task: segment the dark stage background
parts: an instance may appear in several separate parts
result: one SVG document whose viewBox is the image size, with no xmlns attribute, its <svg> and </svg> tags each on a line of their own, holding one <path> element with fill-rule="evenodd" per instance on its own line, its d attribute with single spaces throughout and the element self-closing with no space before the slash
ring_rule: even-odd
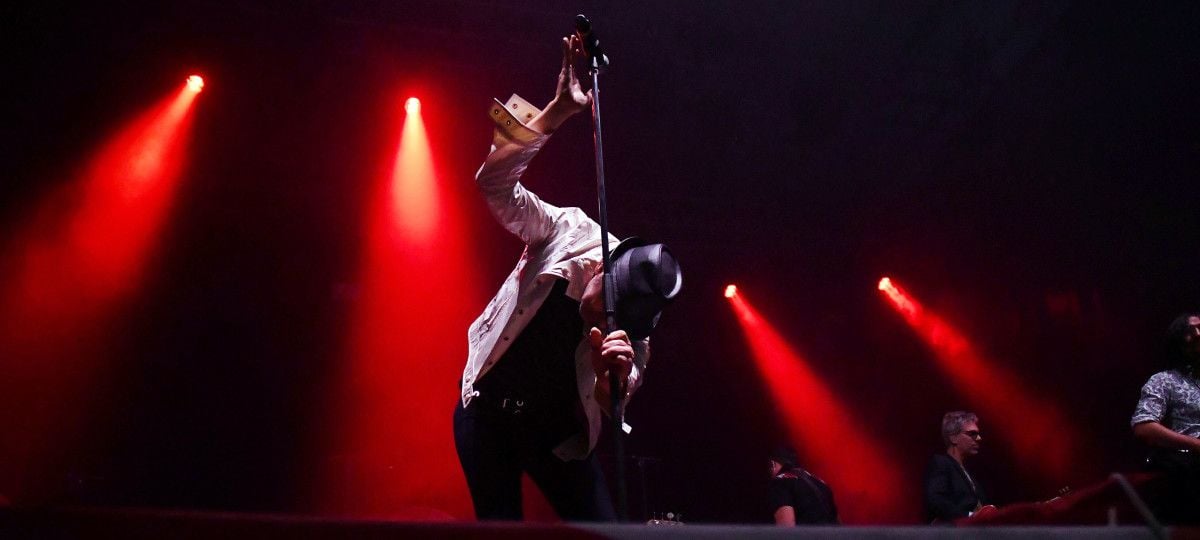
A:
<svg viewBox="0 0 1200 540">
<path fill-rule="evenodd" d="M 187 0 L 165 3 L 30 4 L 4 6 L 0 224 L 15 231 L 39 198 L 63 181 L 113 126 L 196 70 L 210 81 L 197 104 L 185 180 L 136 299 L 110 327 L 116 338 L 90 353 L 111 360 L 86 397 L 67 400 L 89 417 L 36 471 L 3 470 L 0 489 L 11 500 L 283 512 L 320 512 L 317 471 L 334 459 L 317 444 L 331 421 L 330 383 L 352 321 L 369 184 L 395 148 L 393 115 L 381 113 L 408 95 L 420 95 L 443 181 L 461 184 L 479 283 L 466 312 L 477 313 L 514 263 L 521 245 L 495 225 L 468 186 L 491 141 L 486 105 L 515 92 L 541 105 L 552 93 L 561 37 L 578 11 L 590 14 L 613 61 L 604 90 L 611 221 L 618 236 L 634 234 L 669 243 L 685 268 L 684 294 L 663 318 L 646 384 L 629 409 L 631 454 L 654 457 L 650 511 L 676 511 L 692 522 L 765 522 L 764 457 L 784 431 L 721 289 L 734 282 L 849 406 L 858 429 L 885 441 L 914 498 L 944 410 L 972 407 L 972 395 L 956 392 L 933 362 L 933 354 L 874 287 L 887 274 L 953 323 L 1068 420 L 1079 452 L 1065 476 L 1076 487 L 1137 466 L 1141 452 L 1127 423 L 1143 379 L 1156 370 L 1160 333 L 1178 311 L 1200 307 L 1198 212 L 1200 9 L 1195 3 L 989 2 L 625 2 L 389 1 L 215 2 Z M 578 117 L 557 134 L 529 171 L 526 184 L 552 203 L 594 210 L 590 138 L 587 119 Z M 992 429 L 974 469 L 1000 503 L 1047 498 L 1059 487 L 1016 461 Z M 454 354 L 423 360 L 461 369 L 465 339 Z M 456 382 L 412 379 L 404 384 L 445 386 L 449 416 Z M 41 403 L 9 403 L 8 415 L 37 414 Z"/>
</svg>

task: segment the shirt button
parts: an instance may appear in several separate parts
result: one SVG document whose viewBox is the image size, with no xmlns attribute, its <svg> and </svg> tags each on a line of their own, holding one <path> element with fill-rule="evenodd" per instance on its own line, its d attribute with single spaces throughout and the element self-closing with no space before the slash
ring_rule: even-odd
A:
<svg viewBox="0 0 1200 540">
<path fill-rule="evenodd" d="M 503 336 L 503 340 L 506 341 L 508 341 L 510 338 L 507 336 Z"/>
<path fill-rule="evenodd" d="M 518 315 L 522 315 L 524 312 L 524 310 L 523 309 L 519 309 L 517 312 Z"/>
</svg>

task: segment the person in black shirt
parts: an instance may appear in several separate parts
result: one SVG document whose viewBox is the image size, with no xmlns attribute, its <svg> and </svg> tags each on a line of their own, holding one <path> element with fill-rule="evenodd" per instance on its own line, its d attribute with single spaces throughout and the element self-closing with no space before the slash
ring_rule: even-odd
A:
<svg viewBox="0 0 1200 540">
<path fill-rule="evenodd" d="M 769 461 L 771 478 L 768 490 L 769 502 L 776 526 L 786 526 L 827 524 L 838 524 L 837 511 L 832 491 L 824 481 L 797 465 L 798 460 L 794 451 L 786 447 L 780 447 L 773 452 Z"/>
</svg>

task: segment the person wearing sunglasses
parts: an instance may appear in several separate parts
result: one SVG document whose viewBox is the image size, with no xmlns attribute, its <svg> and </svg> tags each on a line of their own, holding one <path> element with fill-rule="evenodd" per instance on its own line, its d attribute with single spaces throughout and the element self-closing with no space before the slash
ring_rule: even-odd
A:
<svg viewBox="0 0 1200 540">
<path fill-rule="evenodd" d="M 964 411 L 953 411 L 945 414 L 942 421 L 941 433 L 945 451 L 934 454 L 927 467 L 923 481 L 925 514 L 927 521 L 931 523 L 947 523 L 970 515 L 981 510 L 987 503 L 986 496 L 974 478 L 965 467 L 967 457 L 978 455 L 982 438 L 977 415 Z"/>
</svg>

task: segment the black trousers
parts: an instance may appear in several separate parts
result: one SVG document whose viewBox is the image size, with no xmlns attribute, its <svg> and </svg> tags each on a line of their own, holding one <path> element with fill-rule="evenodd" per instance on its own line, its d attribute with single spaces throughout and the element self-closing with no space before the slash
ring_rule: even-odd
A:
<svg viewBox="0 0 1200 540">
<path fill-rule="evenodd" d="M 496 401 L 475 399 L 466 409 L 459 402 L 454 414 L 454 430 L 457 453 L 471 493 L 477 520 L 522 520 L 521 487 L 521 474 L 526 471 L 538 486 L 561 519 L 569 521 L 616 521 L 615 512 L 600 468 L 593 452 L 584 460 L 561 461 L 551 450 L 564 439 L 564 429 L 578 430 L 578 425 L 570 411 L 556 410 L 523 410 L 518 412 L 502 409 Z"/>
<path fill-rule="evenodd" d="M 1159 449 L 1152 452 L 1147 464 L 1149 470 L 1162 473 L 1165 477 L 1165 492 L 1151 502 L 1156 514 L 1166 525 L 1200 525 L 1200 455 L 1193 452 L 1184 452 Z"/>
</svg>

